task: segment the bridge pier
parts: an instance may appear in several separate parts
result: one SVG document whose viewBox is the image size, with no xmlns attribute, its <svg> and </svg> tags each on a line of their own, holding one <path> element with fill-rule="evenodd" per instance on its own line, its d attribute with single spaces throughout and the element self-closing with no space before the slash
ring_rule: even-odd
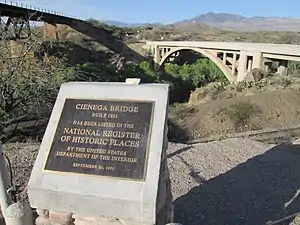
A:
<svg viewBox="0 0 300 225">
<path fill-rule="evenodd" d="M 45 20 L 44 25 L 44 40 L 47 40 L 58 41 L 58 37 L 57 24 L 54 22 L 46 22 Z"/>
<path fill-rule="evenodd" d="M 161 58 L 160 54 L 160 50 L 158 46 L 154 46 L 153 49 L 153 53 L 155 65 L 156 68 L 158 68 L 160 63 Z"/>
<path fill-rule="evenodd" d="M 239 61 L 237 71 L 238 69 L 237 78 L 237 82 L 243 81 L 245 78 L 247 71 L 248 67 L 247 69 L 247 65 L 248 57 L 246 51 L 241 51 L 239 57 Z"/>
<path fill-rule="evenodd" d="M 277 73 L 281 76 L 285 76 L 287 75 L 288 61 L 286 60 L 280 60 L 279 62 L 279 66 L 277 70 Z"/>
<path fill-rule="evenodd" d="M 253 62 L 252 67 L 251 69 L 255 69 L 256 68 L 261 70 L 263 65 L 263 56 L 262 52 L 253 52 L 252 54 L 253 58 Z"/>
<path fill-rule="evenodd" d="M 248 51 L 242 50 L 240 53 L 238 71 L 237 78 L 237 82 L 244 81 L 247 73 L 248 72 L 254 69 L 258 69 L 261 70 L 263 65 L 263 54 L 260 52 Z"/>
</svg>

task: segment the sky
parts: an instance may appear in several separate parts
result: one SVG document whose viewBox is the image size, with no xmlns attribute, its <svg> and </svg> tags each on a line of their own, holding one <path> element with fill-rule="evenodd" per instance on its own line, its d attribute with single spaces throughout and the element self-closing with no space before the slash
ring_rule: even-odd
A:
<svg viewBox="0 0 300 225">
<path fill-rule="evenodd" d="M 99 20 L 107 20 L 118 21 L 126 23 L 146 23 L 159 22 L 167 24 L 179 21 L 186 19 L 190 19 L 196 16 L 210 12 L 239 14 L 248 17 L 256 16 L 271 17 L 300 17 L 299 11 L 300 5 L 300 0 L 287 0 L 283 1 L 275 0 L 194 0 L 15 0 L 12 2 L 16 2 L 65 13 L 72 16 L 76 16 L 85 19 L 91 18 Z M 4 0 L 0 0 L 0 2 L 4 2 Z"/>
</svg>

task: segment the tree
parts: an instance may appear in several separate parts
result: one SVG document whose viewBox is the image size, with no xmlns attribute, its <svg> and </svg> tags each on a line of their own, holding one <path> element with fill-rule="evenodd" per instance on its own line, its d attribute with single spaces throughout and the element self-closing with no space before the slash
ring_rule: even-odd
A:
<svg viewBox="0 0 300 225">
<path fill-rule="evenodd" d="M 194 87 L 195 88 L 203 86 L 209 83 L 218 81 L 223 82 L 228 82 L 227 79 L 223 73 L 212 61 L 207 58 L 200 58 L 202 59 L 198 59 L 195 63 L 189 64 L 185 64 L 182 66 L 180 66 L 176 64 L 167 64 L 165 65 L 165 69 L 166 73 L 176 77 L 180 77 L 183 81 L 187 81 L 192 80 Z"/>
<path fill-rule="evenodd" d="M 9 29 L 3 32 L 0 41 L 0 49 L 1 53 L 0 58 L 0 141 L 5 142 L 13 138 L 26 137 L 43 133 L 43 131 L 46 125 L 60 85 L 65 82 L 72 79 L 73 71 L 66 67 L 63 59 L 47 57 L 37 57 L 44 54 L 51 43 L 44 44 L 31 30 L 31 34 L 26 39 L 18 40 L 11 40 L 13 30 Z"/>
</svg>

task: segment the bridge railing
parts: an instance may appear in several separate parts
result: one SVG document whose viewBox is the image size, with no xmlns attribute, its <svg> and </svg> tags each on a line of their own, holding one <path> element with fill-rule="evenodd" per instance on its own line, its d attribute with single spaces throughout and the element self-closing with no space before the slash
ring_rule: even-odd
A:
<svg viewBox="0 0 300 225">
<path fill-rule="evenodd" d="M 47 13 L 58 16 L 67 17 L 79 20 L 83 20 L 82 18 L 74 16 L 69 15 L 66 13 L 59 12 L 52 10 L 45 9 L 40 7 L 36 7 L 31 5 L 20 3 L 9 0 L 0 0 L 0 3 L 2 3 L 4 4 L 18 7 L 32 10 L 44 13 Z"/>
</svg>

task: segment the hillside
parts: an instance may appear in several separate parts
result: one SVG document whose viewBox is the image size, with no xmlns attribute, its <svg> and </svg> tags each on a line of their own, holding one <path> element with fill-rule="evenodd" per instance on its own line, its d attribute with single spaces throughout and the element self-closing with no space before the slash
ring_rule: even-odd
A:
<svg viewBox="0 0 300 225">
<path fill-rule="evenodd" d="M 129 27 L 152 26 L 165 26 L 188 27 L 193 26 L 195 23 L 198 26 L 209 26 L 214 28 L 218 28 L 224 30 L 253 32 L 254 31 L 283 31 L 300 32 L 300 18 L 292 18 L 270 17 L 252 17 L 250 18 L 235 14 L 219 13 L 215 13 L 211 12 L 209 13 L 203 14 L 190 19 L 185 20 L 176 22 L 172 24 L 163 24 L 158 22 L 154 23 L 132 23 L 132 24 L 116 21 L 103 21 L 108 24 L 123 27 Z"/>
<path fill-rule="evenodd" d="M 218 28 L 214 28 L 200 23 L 179 23 L 175 25 L 169 25 L 154 27 L 152 30 L 140 29 L 138 33 L 134 35 L 134 38 L 138 37 L 138 40 L 154 40 L 161 41 L 159 40 L 170 41 L 207 41 L 242 42 L 266 43 L 283 44 L 300 44 L 300 33 L 296 32 L 265 31 L 250 32 L 242 31 L 236 31 L 222 30 Z"/>
<path fill-rule="evenodd" d="M 178 138 L 195 139 L 210 137 L 215 136 L 224 137 L 230 134 L 253 130 L 278 129 L 295 126 L 299 124 L 300 118 L 299 90 L 300 84 L 300 80 L 298 76 L 289 76 L 285 77 L 274 77 L 264 78 L 260 81 L 249 85 L 245 81 L 238 84 L 224 85 L 221 83 L 211 83 L 204 87 L 198 88 L 191 93 L 188 104 L 175 104 L 170 115 L 173 122 L 173 136 Z"/>
<path fill-rule="evenodd" d="M 292 18 L 270 17 L 252 17 L 250 18 L 239 15 L 222 13 L 208 13 L 193 18 L 191 19 L 179 22 L 180 25 L 184 24 L 188 25 L 190 23 L 202 23 L 209 26 L 225 30 L 244 31 L 289 31 L 300 32 L 300 18 Z"/>
</svg>

